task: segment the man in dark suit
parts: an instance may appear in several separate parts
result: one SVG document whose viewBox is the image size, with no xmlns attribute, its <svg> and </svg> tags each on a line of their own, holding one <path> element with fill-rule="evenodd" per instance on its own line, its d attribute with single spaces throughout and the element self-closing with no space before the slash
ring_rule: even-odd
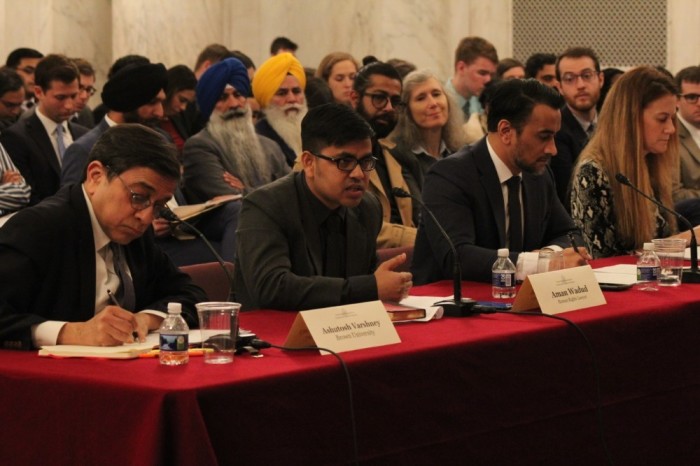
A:
<svg viewBox="0 0 700 466">
<path fill-rule="evenodd" d="M 574 224 L 557 197 L 553 179 L 547 163 L 556 153 L 554 136 L 560 126 L 561 97 L 555 90 L 532 79 L 506 81 L 495 87 L 488 114 L 488 135 L 473 146 L 466 147 L 455 154 L 436 163 L 426 176 L 422 198 L 454 243 L 461 264 L 463 279 L 488 281 L 499 248 L 509 247 L 511 259 L 525 273 L 536 270 L 537 254 L 525 252 L 542 248 L 563 249 L 565 266 L 583 265 L 584 258 L 571 248 L 564 249 L 570 242 L 566 233 L 574 229 Z M 416 242 L 412 267 L 416 283 L 427 283 L 452 277 L 453 258 L 450 247 L 430 218 L 423 215 Z"/>
<path fill-rule="evenodd" d="M 56 193 L 59 189 L 62 159 L 66 149 L 74 140 L 86 133 L 89 129 L 67 121 L 74 114 L 74 102 L 79 92 L 79 74 L 76 65 L 66 57 L 61 55 L 49 55 L 40 61 L 36 68 L 34 93 L 39 102 L 35 113 L 29 117 L 19 121 L 5 130 L 0 135 L 0 141 L 31 188 L 31 205 L 35 204 L 43 199 Z"/>
<path fill-rule="evenodd" d="M 555 140 L 558 154 L 556 158 L 552 159 L 551 166 L 555 181 L 559 198 L 568 212 L 570 209 L 568 192 L 572 172 L 579 155 L 592 135 L 597 124 L 597 105 L 604 80 L 604 76 L 600 69 L 599 61 L 594 51 L 588 48 L 574 47 L 565 51 L 558 57 L 556 67 L 557 77 L 560 81 L 560 91 L 565 101 L 561 111 L 561 129 L 556 133 Z"/>
<path fill-rule="evenodd" d="M 244 198 L 238 229 L 235 287 L 237 298 L 245 309 L 263 308 L 298 310 L 333 306 L 379 299 L 397 301 L 407 294 L 412 284 L 410 273 L 392 271 L 406 260 L 405 253 L 390 259 L 376 268 L 376 241 L 382 222 L 381 208 L 373 195 L 367 193 L 369 174 L 377 162 L 372 156 L 371 138 L 373 133 L 368 124 L 349 107 L 338 104 L 326 104 L 311 109 L 302 122 L 302 171 L 294 173 L 258 189 Z"/>
<path fill-rule="evenodd" d="M 0 230 L 0 324 L 0 347 L 27 349 L 43 345 L 72 344 L 111 346 L 134 341 L 133 332 L 140 340 L 149 331 L 159 328 L 169 301 L 182 303 L 184 317 L 192 327 L 196 324 L 195 303 L 205 300 L 205 295 L 186 275 L 178 271 L 154 243 L 151 222 L 175 191 L 181 173 L 175 148 L 154 131 L 140 125 L 124 124 L 104 132 L 92 151 L 85 181 L 62 188 L 57 194 L 39 205 L 19 211 Z M 113 304 L 109 290 L 113 291 L 120 305 Z"/>
</svg>

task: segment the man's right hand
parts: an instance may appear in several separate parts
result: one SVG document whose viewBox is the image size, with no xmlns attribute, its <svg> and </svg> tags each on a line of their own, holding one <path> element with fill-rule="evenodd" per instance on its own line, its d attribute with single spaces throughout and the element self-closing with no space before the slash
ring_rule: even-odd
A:
<svg viewBox="0 0 700 466">
<path fill-rule="evenodd" d="M 135 315 L 131 312 L 116 306 L 107 306 L 88 321 L 84 322 L 66 323 L 60 331 L 57 340 L 57 344 L 63 344 L 97 346 L 116 346 L 126 343 L 134 343 L 133 332 L 137 329 L 138 325 Z"/>
<path fill-rule="evenodd" d="M 378 295 L 379 299 L 383 301 L 398 302 L 407 297 L 409 291 L 412 286 L 412 274 L 408 272 L 395 272 L 394 269 L 402 264 L 406 262 L 406 254 L 403 253 L 399 255 L 387 260 L 380 264 L 374 274 L 377 283 Z"/>
<path fill-rule="evenodd" d="M 230 173 L 225 171 L 223 175 L 224 181 L 230 186 L 234 189 L 237 189 L 242 191 L 246 188 L 241 180 Z"/>
</svg>

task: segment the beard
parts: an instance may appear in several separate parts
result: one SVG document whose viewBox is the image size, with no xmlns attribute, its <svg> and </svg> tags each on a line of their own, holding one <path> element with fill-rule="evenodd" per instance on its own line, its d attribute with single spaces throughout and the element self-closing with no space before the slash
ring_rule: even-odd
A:
<svg viewBox="0 0 700 466">
<path fill-rule="evenodd" d="M 207 129 L 212 137 L 224 149 L 224 168 L 242 181 L 247 191 L 272 181 L 271 167 L 268 158 L 266 157 L 254 128 L 250 109 L 246 107 L 230 110 L 224 113 L 213 112 L 207 125 Z"/>
<path fill-rule="evenodd" d="M 270 125 L 292 150 L 298 155 L 302 152 L 301 129 L 301 122 L 308 110 L 307 103 L 302 104 L 289 104 L 282 106 L 270 105 L 265 109 L 264 113 L 267 120 Z M 296 112 L 285 113 L 292 108 L 298 109 Z"/>
<path fill-rule="evenodd" d="M 356 111 L 369 123 L 373 130 L 377 139 L 381 139 L 387 137 L 395 127 L 397 123 L 397 116 L 395 111 L 374 115 L 376 116 L 370 116 L 367 112 L 361 99 L 359 99 Z"/>
<path fill-rule="evenodd" d="M 123 113 L 123 119 L 125 123 L 137 123 L 152 128 L 158 127 L 161 120 L 157 116 L 149 119 L 144 119 L 140 117 L 137 110 L 132 111 L 126 112 Z"/>
</svg>

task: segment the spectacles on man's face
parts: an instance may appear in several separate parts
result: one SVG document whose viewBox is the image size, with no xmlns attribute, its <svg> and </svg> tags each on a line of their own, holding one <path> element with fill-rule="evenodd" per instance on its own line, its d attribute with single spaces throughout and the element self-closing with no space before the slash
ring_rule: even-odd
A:
<svg viewBox="0 0 700 466">
<path fill-rule="evenodd" d="M 166 207 L 166 203 L 160 202 L 152 203 L 150 196 L 136 192 L 123 180 L 119 174 L 115 174 L 119 179 L 130 194 L 130 201 L 132 208 L 136 211 L 141 211 L 153 206 L 153 214 L 155 218 L 161 217 L 161 213 Z"/>
<path fill-rule="evenodd" d="M 572 85 L 576 84 L 579 78 L 585 83 L 589 83 L 593 81 L 598 75 L 597 71 L 586 69 L 579 74 L 571 73 L 565 73 L 562 77 L 561 82 L 567 85 Z"/>
<path fill-rule="evenodd" d="M 88 86 L 86 87 L 81 85 L 80 87 L 79 85 L 79 90 L 82 92 L 86 92 L 90 95 L 88 96 L 93 96 L 97 91 L 97 89 L 96 88 L 92 86 Z"/>
<path fill-rule="evenodd" d="M 350 156 L 332 157 L 321 154 L 310 152 L 314 156 L 331 162 L 335 164 L 339 170 L 346 172 L 351 172 L 359 165 L 362 171 L 367 172 L 372 171 L 376 166 L 377 160 L 378 159 L 370 155 L 360 159 Z"/>
<path fill-rule="evenodd" d="M 390 102 L 393 108 L 397 108 L 402 105 L 401 101 L 401 97 L 399 95 L 391 96 L 383 92 L 377 93 L 366 93 L 363 95 L 370 97 L 372 104 L 376 110 L 381 110 L 385 108 L 388 102 Z"/>
<path fill-rule="evenodd" d="M 17 71 L 21 71 L 25 73 L 26 74 L 30 74 L 30 75 L 35 73 L 36 68 L 31 66 L 26 66 L 21 68 L 17 68 L 16 67 Z"/>
<path fill-rule="evenodd" d="M 684 99 L 690 104 L 695 104 L 697 103 L 700 96 L 700 94 L 694 93 L 691 93 L 687 94 L 681 94 L 680 97 Z"/>
</svg>

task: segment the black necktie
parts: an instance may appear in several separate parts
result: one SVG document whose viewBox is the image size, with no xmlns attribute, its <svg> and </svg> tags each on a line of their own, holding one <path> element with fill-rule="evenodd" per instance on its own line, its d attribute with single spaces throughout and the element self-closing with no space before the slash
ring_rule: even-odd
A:
<svg viewBox="0 0 700 466">
<path fill-rule="evenodd" d="M 595 130 L 595 126 L 594 123 L 590 123 L 590 124 L 586 131 L 587 137 L 590 140 Z"/>
<path fill-rule="evenodd" d="M 340 216 L 334 212 L 329 215 L 324 224 L 327 233 L 326 240 L 326 248 L 324 258 L 324 275 L 331 277 L 340 277 L 345 278 L 346 274 L 345 267 L 345 238 L 343 232 L 343 222 Z"/>
<path fill-rule="evenodd" d="M 135 293 L 132 279 L 127 271 L 126 259 L 122 247 L 115 243 L 110 243 L 110 247 L 112 251 L 114 268 L 120 280 L 121 284 L 116 296 L 122 308 L 129 310 L 135 310 Z"/>
<path fill-rule="evenodd" d="M 519 252 L 523 250 L 522 224 L 522 219 L 520 197 L 520 182 L 521 180 L 519 176 L 512 176 L 506 183 L 508 190 L 509 237 L 509 250 Z"/>
</svg>

